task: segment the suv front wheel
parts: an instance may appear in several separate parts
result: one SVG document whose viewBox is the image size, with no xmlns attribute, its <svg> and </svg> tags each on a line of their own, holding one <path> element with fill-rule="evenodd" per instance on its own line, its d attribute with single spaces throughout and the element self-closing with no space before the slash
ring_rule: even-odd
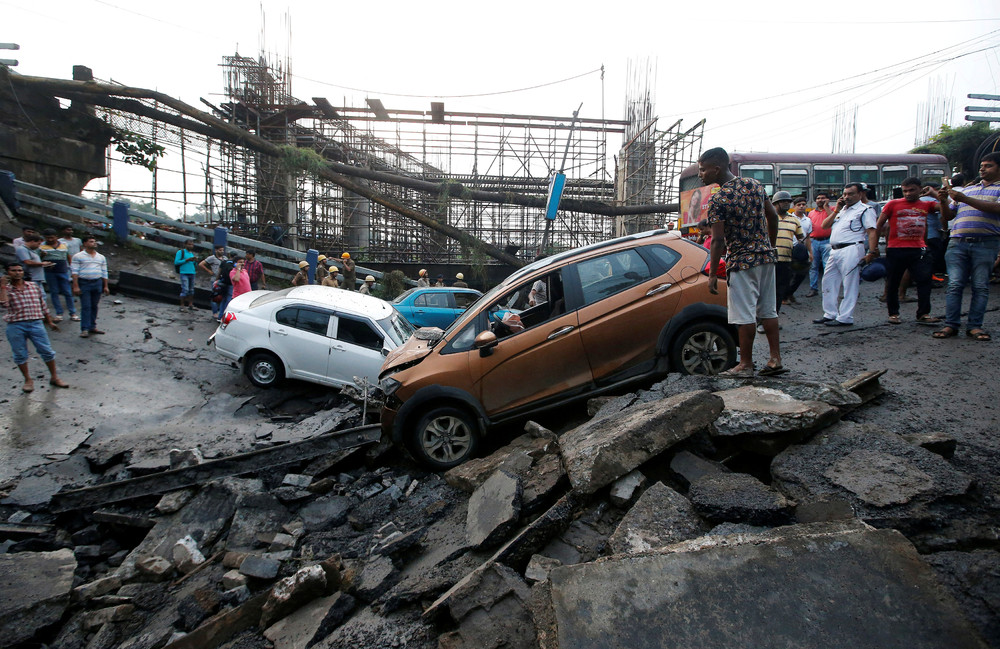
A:
<svg viewBox="0 0 1000 649">
<path fill-rule="evenodd" d="M 690 325 L 684 329 L 674 338 L 670 351 L 670 360 L 672 369 L 685 374 L 698 375 L 715 375 L 736 364 L 737 344 L 731 333 L 725 326 L 712 322 L 704 322 Z"/>
<path fill-rule="evenodd" d="M 457 466 L 473 456 L 478 446 L 479 435 L 475 419 L 465 410 L 449 406 L 437 406 L 431 408 L 421 416 L 416 426 L 409 429 L 407 434 L 406 445 L 410 453 L 418 462 L 436 470 L 444 470 Z"/>
</svg>

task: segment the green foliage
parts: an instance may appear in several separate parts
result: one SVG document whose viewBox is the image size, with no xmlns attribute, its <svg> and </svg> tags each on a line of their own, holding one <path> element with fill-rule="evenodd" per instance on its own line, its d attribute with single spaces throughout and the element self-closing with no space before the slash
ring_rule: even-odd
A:
<svg viewBox="0 0 1000 649">
<path fill-rule="evenodd" d="M 405 274 L 399 270 L 395 270 L 384 274 L 378 288 L 379 297 L 385 300 L 390 301 L 405 291 L 407 287 L 405 283 Z"/>
<path fill-rule="evenodd" d="M 136 133 L 112 126 L 113 133 L 111 142 L 127 164 L 142 166 L 151 171 L 156 170 L 158 158 L 165 154 L 165 148 Z"/>
<path fill-rule="evenodd" d="M 290 145 L 285 145 L 280 147 L 281 151 L 281 156 L 279 160 L 279 167 L 284 171 L 290 173 L 305 171 L 309 172 L 315 175 L 319 173 L 328 166 L 327 160 L 318 153 L 310 149 L 301 148 Z"/>
<path fill-rule="evenodd" d="M 975 160 L 975 153 L 980 144 L 992 134 L 988 124 L 984 122 L 974 122 L 957 127 L 951 127 L 947 125 L 942 125 L 940 131 L 926 144 L 912 149 L 910 153 L 930 153 L 944 155 L 955 170 L 963 172 L 971 178 L 978 174 L 979 160 Z"/>
</svg>

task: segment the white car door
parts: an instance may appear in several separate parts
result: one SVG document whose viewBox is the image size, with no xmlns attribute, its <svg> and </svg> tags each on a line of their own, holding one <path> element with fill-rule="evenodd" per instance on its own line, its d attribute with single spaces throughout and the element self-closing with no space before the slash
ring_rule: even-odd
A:
<svg viewBox="0 0 1000 649">
<path fill-rule="evenodd" d="M 331 344 L 335 342 L 331 337 L 332 314 L 319 309 L 300 306 L 289 306 L 277 311 L 269 326 L 269 334 L 272 349 L 279 355 L 286 365 L 288 377 L 328 384 L 327 368 L 331 352 Z"/>
<path fill-rule="evenodd" d="M 366 377 L 373 385 L 377 385 L 378 374 L 385 359 L 383 354 L 384 336 L 374 324 L 366 319 L 339 314 L 335 319 L 334 339 L 329 359 L 327 374 L 333 381 L 346 384 L 354 384 L 353 377 Z"/>
</svg>

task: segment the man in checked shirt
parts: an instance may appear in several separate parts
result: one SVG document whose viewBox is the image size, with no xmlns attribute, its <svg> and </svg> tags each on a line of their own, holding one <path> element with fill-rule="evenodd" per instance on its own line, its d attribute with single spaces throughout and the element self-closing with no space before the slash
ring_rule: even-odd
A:
<svg viewBox="0 0 1000 649">
<path fill-rule="evenodd" d="M 25 379 L 21 390 L 27 394 L 34 390 L 34 383 L 28 368 L 28 354 L 27 341 L 30 340 L 50 371 L 50 385 L 61 388 L 70 387 L 58 377 L 55 361 L 55 353 L 50 344 L 43 322 L 54 331 L 58 331 L 58 327 L 52 320 L 47 307 L 44 294 L 36 283 L 24 280 L 24 270 L 20 263 L 13 262 L 6 265 L 7 276 L 0 278 L 0 306 L 5 307 L 6 334 L 13 352 L 15 362 Z"/>
</svg>

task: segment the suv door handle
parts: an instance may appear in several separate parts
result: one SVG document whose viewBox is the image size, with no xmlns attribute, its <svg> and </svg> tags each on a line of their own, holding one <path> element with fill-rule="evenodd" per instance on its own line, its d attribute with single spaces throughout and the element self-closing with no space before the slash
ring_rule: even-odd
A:
<svg viewBox="0 0 1000 649">
<path fill-rule="evenodd" d="M 552 340 L 568 333 L 572 331 L 575 327 L 570 325 L 558 329 L 547 336 L 547 340 Z"/>
<path fill-rule="evenodd" d="M 669 283 L 665 283 L 647 291 L 646 296 L 651 296 L 660 293 L 669 289 L 673 285 Z"/>
</svg>

